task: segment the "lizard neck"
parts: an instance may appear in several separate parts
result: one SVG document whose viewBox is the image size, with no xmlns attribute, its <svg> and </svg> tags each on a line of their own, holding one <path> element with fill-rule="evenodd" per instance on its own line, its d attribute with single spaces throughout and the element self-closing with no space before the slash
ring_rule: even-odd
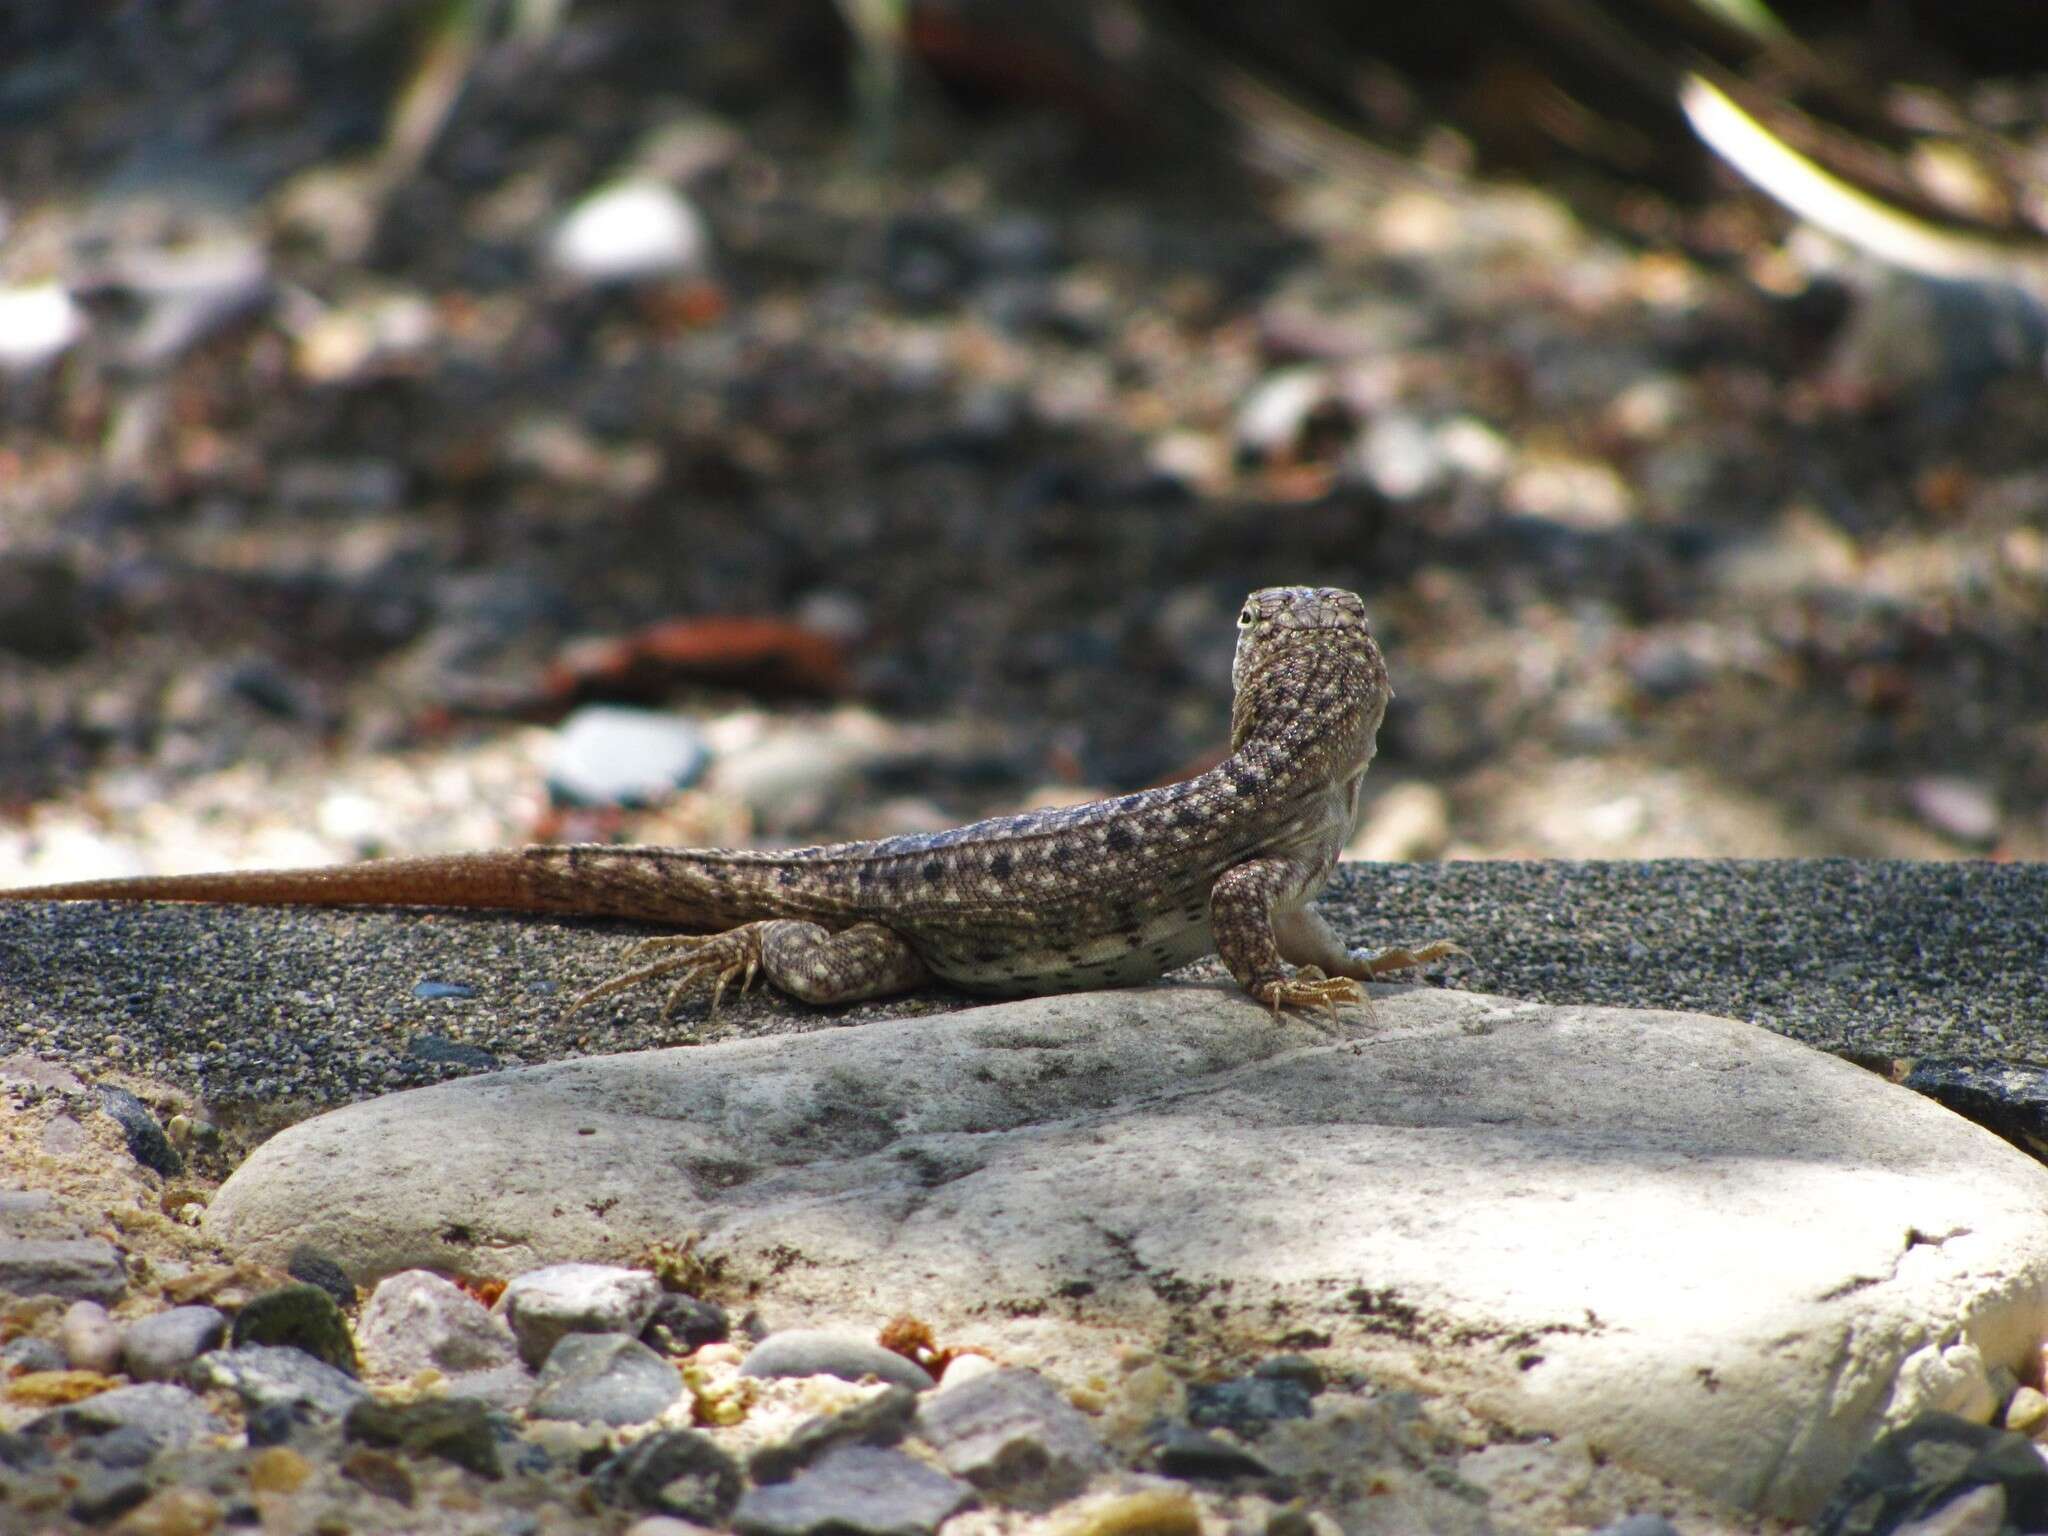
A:
<svg viewBox="0 0 2048 1536">
<path fill-rule="evenodd" d="M 1254 673 L 1244 677 L 1233 701 L 1231 755 L 1269 759 L 1272 771 L 1291 784 L 1334 785 L 1360 774 L 1372 758 L 1376 732 L 1391 694 L 1383 661 L 1371 639 L 1361 634 L 1343 644 L 1330 644 L 1326 632 L 1317 643 L 1303 643 L 1276 652 Z"/>
</svg>

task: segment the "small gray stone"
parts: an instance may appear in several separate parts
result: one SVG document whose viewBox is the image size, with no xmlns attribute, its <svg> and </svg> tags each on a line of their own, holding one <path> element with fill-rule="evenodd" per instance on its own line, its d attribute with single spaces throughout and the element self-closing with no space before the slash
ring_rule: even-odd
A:
<svg viewBox="0 0 2048 1536">
<path fill-rule="evenodd" d="M 749 1459 L 748 1472 L 755 1482 L 763 1484 L 785 1481 L 830 1450 L 844 1444 L 893 1445 L 902 1438 L 916 1409 L 918 1394 L 907 1388 L 893 1385 L 839 1412 L 819 1415 L 805 1421 L 784 1441 L 757 1449 Z"/>
<path fill-rule="evenodd" d="M 1641 1513 L 1628 1516 L 1595 1532 L 1593 1536 L 1680 1536 L 1678 1530 L 1663 1516 L 1650 1513 Z"/>
<path fill-rule="evenodd" d="M 228 1350 L 216 1350 L 199 1357 L 188 1370 L 188 1378 L 195 1386 L 231 1389 L 250 1407 L 285 1406 L 302 1403 L 332 1418 L 344 1415 L 354 1403 L 369 1394 L 355 1379 L 293 1347 L 273 1345 L 244 1345 Z"/>
<path fill-rule="evenodd" d="M 901 1536 L 927 1536 L 952 1514 L 974 1502 L 974 1489 L 898 1451 L 851 1445 L 831 1452 L 793 1481 L 748 1490 L 733 1513 L 733 1527 L 744 1536 Z"/>
<path fill-rule="evenodd" d="M 0 1237 L 0 1290 L 20 1296 L 50 1295 L 113 1302 L 125 1293 L 127 1280 L 120 1254 L 111 1244 L 100 1238 L 65 1239 Z"/>
<path fill-rule="evenodd" d="M 548 1358 L 528 1412 L 536 1418 L 602 1423 L 617 1426 L 636 1424 L 655 1418 L 679 1398 L 683 1389 L 677 1371 L 667 1360 L 628 1335 L 575 1333 L 561 1338 Z"/>
<path fill-rule="evenodd" d="M 161 1126 L 140 1099 L 128 1091 L 102 1084 L 96 1088 L 101 1107 L 121 1128 L 130 1153 L 138 1163 L 168 1178 L 183 1172 L 183 1157 L 170 1143 Z"/>
<path fill-rule="evenodd" d="M 59 1336 L 68 1365 L 74 1369 L 112 1375 L 119 1367 L 122 1342 L 122 1329 L 98 1302 L 81 1299 L 66 1310 L 59 1327 Z"/>
<path fill-rule="evenodd" d="M 159 1449 L 177 1449 L 205 1436 L 227 1433 L 227 1426 L 189 1390 L 168 1384 L 150 1384 L 115 1389 L 39 1416 L 26 1426 L 26 1433 L 42 1438 L 56 1431 L 81 1439 L 98 1437 L 119 1430 L 136 1430 Z"/>
<path fill-rule="evenodd" d="M 683 1293 L 669 1292 L 663 1295 L 644 1331 L 642 1338 L 652 1346 L 671 1354 L 687 1354 L 706 1344 L 724 1341 L 729 1336 L 730 1324 L 725 1310 L 716 1304 Z"/>
<path fill-rule="evenodd" d="M 649 1272 L 613 1266 L 583 1263 L 564 1263 L 530 1271 L 511 1280 L 496 1307 L 516 1337 L 520 1356 L 530 1367 L 539 1368 L 564 1335 L 572 1333 L 617 1333 L 638 1336 L 663 1295 L 659 1280 Z"/>
<path fill-rule="evenodd" d="M 917 1432 L 937 1450 L 946 1468 L 1002 1502 L 1043 1509 L 1079 1491 L 1093 1473 L 1107 1465 L 1107 1457 L 1089 1422 L 1052 1384 L 1029 1370 L 1003 1370 L 983 1375 L 924 1400 L 917 1413 Z"/>
<path fill-rule="evenodd" d="M 185 1305 L 136 1320 L 123 1333 L 120 1346 L 122 1365 L 128 1375 L 138 1382 L 161 1382 L 176 1379 L 195 1358 L 220 1346 L 226 1336 L 227 1319 L 219 1310 L 205 1305 Z"/>
<path fill-rule="evenodd" d="M 856 1382 L 869 1376 L 921 1392 L 932 1388 L 932 1377 L 913 1362 L 861 1337 L 820 1329 L 791 1329 L 772 1334 L 749 1352 L 740 1366 L 741 1375 L 774 1378 L 794 1378 L 824 1374 Z"/>
<path fill-rule="evenodd" d="M 448 1377 L 444 1384 L 444 1392 L 451 1398 L 474 1398 L 489 1406 L 510 1413 L 522 1413 L 530 1403 L 537 1386 L 534 1376 L 520 1363 L 514 1361 L 492 1369 L 465 1372 Z"/>
<path fill-rule="evenodd" d="M 357 1339 L 366 1367 L 376 1374 L 407 1377 L 429 1367 L 451 1375 L 495 1369 L 515 1362 L 518 1350 L 509 1326 L 461 1288 L 429 1271 L 413 1270 L 389 1276 L 377 1286 L 358 1318 Z"/>
<path fill-rule="evenodd" d="M 709 1437 L 693 1430 L 669 1430 L 647 1436 L 608 1461 L 595 1473 L 596 1492 L 608 1503 L 706 1523 L 722 1521 L 740 1498 L 744 1483 L 738 1464 Z"/>
<path fill-rule="evenodd" d="M 0 1374 L 13 1374 L 66 1369 L 68 1362 L 64 1350 L 51 1340 L 31 1336 L 14 1340 L 0 1347 Z"/>
</svg>

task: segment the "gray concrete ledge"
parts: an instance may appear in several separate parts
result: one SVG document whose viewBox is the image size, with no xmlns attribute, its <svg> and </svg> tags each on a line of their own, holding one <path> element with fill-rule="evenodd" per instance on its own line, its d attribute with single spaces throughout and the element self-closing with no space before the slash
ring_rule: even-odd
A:
<svg viewBox="0 0 2048 1536">
<path fill-rule="evenodd" d="M 1347 867 L 1323 901 L 1355 944 L 1454 936 L 1476 956 L 1449 976 L 1451 985 L 1535 1001 L 1688 1009 L 1750 1021 L 1870 1065 L 1965 1063 L 2010 1125 L 1974 1113 L 2017 1140 L 2048 1117 L 2048 865 L 1836 861 L 1421 864 Z M 664 1022 L 652 991 L 570 1017 L 564 999 L 620 968 L 632 927 L 481 914 L 294 911 L 192 907 L 35 904 L 0 907 L 0 1057 L 25 1049 L 95 1072 L 120 1069 L 177 1084 L 214 1100 L 328 1106 L 501 1065 L 688 1042 L 705 1030 L 701 1003 Z M 755 996 L 721 1010 L 721 1033 L 780 1033 L 950 1010 L 971 1000 L 938 991 L 823 1014 Z M 460 983 L 472 996 L 416 997 L 420 982 Z"/>
</svg>

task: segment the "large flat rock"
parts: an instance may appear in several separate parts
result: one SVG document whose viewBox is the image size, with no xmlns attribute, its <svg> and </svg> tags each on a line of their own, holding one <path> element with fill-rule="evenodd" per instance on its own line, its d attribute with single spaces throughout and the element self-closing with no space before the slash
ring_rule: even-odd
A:
<svg viewBox="0 0 2048 1536">
<path fill-rule="evenodd" d="M 224 1243 L 272 1257 L 311 1241 L 367 1280 L 412 1265 L 503 1276 L 555 1259 L 621 1257 L 694 1232 L 778 1317 L 919 1314 L 953 1342 L 982 1341 L 1056 1371 L 1100 1369 L 1113 1338 L 1174 1336 L 1218 1351 L 1309 1347 L 1331 1366 L 1365 1366 L 1463 1397 L 1517 1431 L 1584 1432 L 1598 1449 L 1742 1506 L 1797 1516 L 1812 1512 L 1886 1417 L 1970 1396 L 1986 1364 L 2015 1365 L 2048 1329 L 2048 1170 L 1935 1104 L 1848 1064 L 1751 1026 L 1698 1014 L 1534 1005 L 1460 992 L 1382 990 L 1373 1021 L 1282 1021 L 1219 987 L 1171 986 L 988 1006 L 941 1017 L 521 1068 L 396 1094 L 308 1120 L 263 1145 L 220 1191 L 207 1222 Z"/>
</svg>

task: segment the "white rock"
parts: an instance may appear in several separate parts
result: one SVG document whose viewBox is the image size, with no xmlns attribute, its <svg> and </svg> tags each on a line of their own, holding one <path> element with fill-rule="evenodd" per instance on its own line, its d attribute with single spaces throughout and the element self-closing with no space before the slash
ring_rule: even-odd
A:
<svg viewBox="0 0 2048 1536">
<path fill-rule="evenodd" d="M 550 243 L 550 260 L 569 275 L 593 284 L 683 274 L 703 266 L 709 241 L 703 222 L 693 205 L 664 182 L 631 179 L 597 190 L 582 200 L 558 225 Z"/>
<path fill-rule="evenodd" d="M 416 1266 L 506 1274 L 566 1255 L 628 1255 L 655 1237 L 701 1231 L 700 1251 L 773 1292 L 777 1309 L 840 1317 L 908 1310 L 958 1347 L 979 1344 L 1066 1382 L 1115 1373 L 1116 1346 L 1166 1334 L 1180 1314 L 1173 1295 L 1201 1294 L 1204 1326 L 1264 1338 L 1304 1329 L 1327 1334 L 1326 1370 L 1389 1368 L 1523 1434 L 1579 1435 L 1592 1450 L 1748 1507 L 1807 1517 L 1928 1367 L 1900 1379 L 1907 1357 L 1938 1342 L 1938 1364 L 2019 1367 L 2039 1336 L 2048 1282 L 2048 1169 L 1937 1105 L 1846 1063 L 1734 1021 L 1667 1012 L 1551 1007 L 1428 989 L 1379 989 L 1373 1021 L 1280 1020 L 1224 988 L 1168 985 L 499 1072 L 365 1102 L 297 1125 L 261 1146 L 209 1205 L 207 1230 L 236 1251 L 279 1260 L 300 1242 L 334 1254 L 359 1278 Z"/>
<path fill-rule="evenodd" d="M 85 329 L 83 314 L 63 285 L 52 283 L 0 288 L 0 370 L 26 372 L 56 358 L 77 341 Z"/>
<path fill-rule="evenodd" d="M 121 1368 L 122 1329 L 98 1302 L 81 1299 L 68 1307 L 60 1323 L 58 1336 L 71 1369 L 110 1374 Z"/>
<path fill-rule="evenodd" d="M 390 1276 L 379 1283 L 363 1309 L 355 1331 L 363 1363 L 371 1373 L 405 1378 L 431 1367 L 450 1375 L 495 1369 L 515 1362 L 516 1348 L 513 1334 L 506 1322 L 452 1282 L 425 1270 L 413 1270 Z"/>
<path fill-rule="evenodd" d="M 511 1281 L 494 1309 L 511 1326 L 522 1359 L 537 1370 L 548 1357 L 557 1342 L 567 1333 L 614 1333 L 637 1336 L 651 1316 L 663 1293 L 658 1278 L 645 1271 L 603 1264 L 568 1262 L 530 1270 Z"/>
</svg>

